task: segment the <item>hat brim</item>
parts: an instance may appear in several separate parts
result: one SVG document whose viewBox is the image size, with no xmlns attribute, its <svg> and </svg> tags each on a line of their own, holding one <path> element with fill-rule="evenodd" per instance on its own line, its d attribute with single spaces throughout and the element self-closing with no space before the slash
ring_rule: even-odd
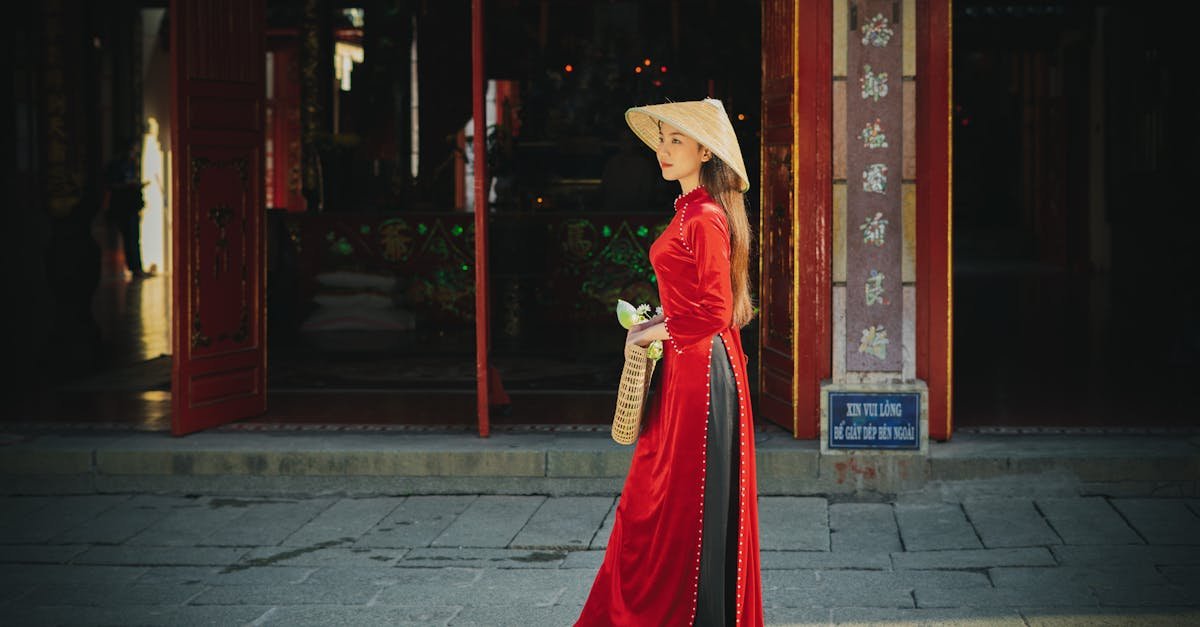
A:
<svg viewBox="0 0 1200 627">
<path fill-rule="evenodd" d="M 638 137 L 652 150 L 658 150 L 659 123 L 668 123 L 710 150 L 735 171 L 741 182 L 741 193 L 748 192 L 750 185 L 735 133 L 722 107 L 719 116 L 707 111 L 694 109 L 694 107 L 712 107 L 704 102 L 687 102 L 629 108 L 625 114 L 626 122 Z M 696 115 L 701 111 L 705 115 Z"/>
</svg>

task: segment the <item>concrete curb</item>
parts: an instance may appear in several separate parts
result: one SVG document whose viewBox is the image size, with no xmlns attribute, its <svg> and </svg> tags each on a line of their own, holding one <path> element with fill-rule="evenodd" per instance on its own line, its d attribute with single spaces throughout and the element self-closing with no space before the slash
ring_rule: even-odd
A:
<svg viewBox="0 0 1200 627">
<path fill-rule="evenodd" d="M 124 493 L 129 492 L 255 494 L 482 494 L 613 495 L 621 492 L 633 449 L 614 444 L 605 432 L 499 432 L 486 439 L 467 433 L 212 432 L 177 438 L 155 433 L 9 433 L 0 447 L 0 494 Z M 992 485 L 997 493 L 1030 493 L 1035 491 L 1118 496 L 1196 496 L 1200 467 L 1200 447 L 1194 439 L 1154 435 L 1010 435 L 963 434 L 946 443 L 931 443 L 928 456 L 860 453 L 822 456 L 816 441 L 796 441 L 784 434 L 756 432 L 759 494 L 763 495 L 879 495 L 944 493 L 950 483 L 967 481 Z"/>
</svg>

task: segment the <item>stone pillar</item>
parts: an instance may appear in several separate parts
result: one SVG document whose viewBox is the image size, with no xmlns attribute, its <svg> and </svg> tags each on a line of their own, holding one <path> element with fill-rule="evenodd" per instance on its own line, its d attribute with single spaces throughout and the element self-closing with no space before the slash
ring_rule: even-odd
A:
<svg viewBox="0 0 1200 627">
<path fill-rule="evenodd" d="M 927 442 L 925 385 L 916 379 L 915 324 L 915 164 L 916 25 L 914 0 L 833 0 L 833 244 L 832 379 L 822 385 L 822 451 L 845 447 L 924 450 Z"/>
</svg>

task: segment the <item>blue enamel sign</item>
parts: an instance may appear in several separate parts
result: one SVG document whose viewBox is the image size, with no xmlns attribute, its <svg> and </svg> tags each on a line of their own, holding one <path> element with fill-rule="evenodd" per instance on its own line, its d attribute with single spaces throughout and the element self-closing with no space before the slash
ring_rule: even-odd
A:
<svg viewBox="0 0 1200 627">
<path fill-rule="evenodd" d="M 828 392 L 828 446 L 832 449 L 920 449 L 920 392 L 898 393 Z"/>
</svg>

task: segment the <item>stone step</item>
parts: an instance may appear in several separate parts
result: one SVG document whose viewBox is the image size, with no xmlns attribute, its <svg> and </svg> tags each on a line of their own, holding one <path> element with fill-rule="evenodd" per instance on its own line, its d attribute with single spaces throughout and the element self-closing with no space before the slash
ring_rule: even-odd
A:
<svg viewBox="0 0 1200 627">
<path fill-rule="evenodd" d="M 313 430 L 261 432 L 213 431 L 177 438 L 158 433 L 118 432 L 0 432 L 0 494 L 103 493 L 142 491 L 169 493 L 212 492 L 235 494 L 483 494 L 617 495 L 621 490 L 634 448 L 615 444 L 604 431 L 507 430 L 483 439 L 470 432 L 325 432 Z M 933 442 L 927 455 L 873 452 L 821 455 L 816 441 L 792 439 L 788 433 L 764 429 L 755 434 L 759 495 L 908 494 L 936 499 L 963 482 L 972 482 L 972 490 L 989 489 L 997 496 L 1024 495 L 1196 496 L 1200 465 L 1200 438 L 1165 435 L 1037 435 L 961 434 L 946 442 Z"/>
</svg>

